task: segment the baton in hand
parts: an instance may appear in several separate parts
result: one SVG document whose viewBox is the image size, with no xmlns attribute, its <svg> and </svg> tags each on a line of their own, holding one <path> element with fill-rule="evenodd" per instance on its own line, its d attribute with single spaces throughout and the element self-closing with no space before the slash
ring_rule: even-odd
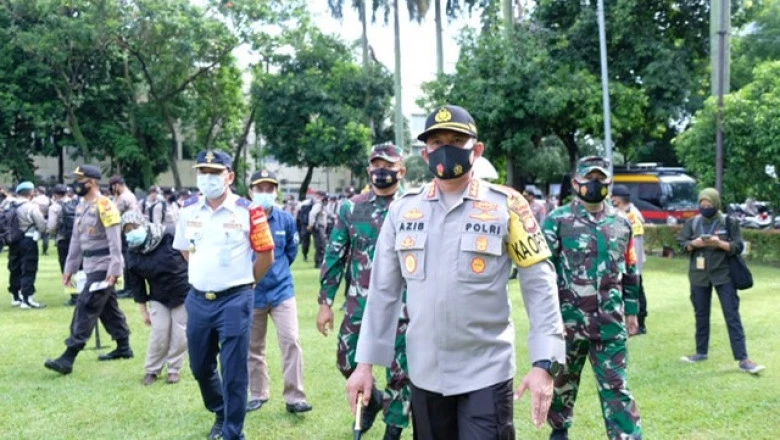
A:
<svg viewBox="0 0 780 440">
<path fill-rule="evenodd" d="M 363 394 L 361 391 L 357 396 L 357 404 L 355 416 L 355 422 L 353 431 L 354 435 L 353 440 L 360 440 L 362 435 L 362 421 L 363 399 Z"/>
</svg>

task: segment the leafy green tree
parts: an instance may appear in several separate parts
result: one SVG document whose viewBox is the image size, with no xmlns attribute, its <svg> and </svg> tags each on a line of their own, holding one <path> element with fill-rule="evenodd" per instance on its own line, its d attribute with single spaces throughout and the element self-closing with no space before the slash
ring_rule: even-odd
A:
<svg viewBox="0 0 780 440">
<path fill-rule="evenodd" d="M 766 62 L 757 66 L 752 73 L 753 80 L 738 91 L 725 97 L 723 115 L 724 151 L 725 164 L 724 173 L 724 200 L 741 201 L 748 197 L 771 201 L 776 207 L 780 205 L 780 183 L 776 173 L 780 172 L 780 126 L 777 122 L 780 118 L 780 60 Z M 686 167 L 698 177 L 701 186 L 714 186 L 715 177 L 713 164 L 715 155 L 716 103 L 714 98 L 710 98 L 696 115 L 692 126 L 675 139 L 676 152 Z"/>
<path fill-rule="evenodd" d="M 367 84 L 372 84 L 383 98 L 380 102 L 389 100 L 390 90 L 381 88 L 388 80 L 388 74 L 377 68 L 366 78 L 361 67 L 355 63 L 352 49 L 335 37 L 324 35 L 316 29 L 308 27 L 292 30 L 283 36 L 294 52 L 288 55 L 277 53 L 272 62 L 273 68 L 266 72 L 256 68 L 252 94 L 252 106 L 256 108 L 256 127 L 266 141 L 267 153 L 285 164 L 307 168 L 307 173 L 300 190 L 300 197 L 304 198 L 314 168 L 324 166 L 346 166 L 352 168 L 365 167 L 368 149 L 372 139 L 370 128 L 363 121 L 367 120 L 364 99 Z"/>
<path fill-rule="evenodd" d="M 732 36 L 731 90 L 737 90 L 753 80 L 752 74 L 755 66 L 763 61 L 780 60 L 780 0 L 766 0 L 757 12 L 754 20 L 746 24 Z"/>
</svg>

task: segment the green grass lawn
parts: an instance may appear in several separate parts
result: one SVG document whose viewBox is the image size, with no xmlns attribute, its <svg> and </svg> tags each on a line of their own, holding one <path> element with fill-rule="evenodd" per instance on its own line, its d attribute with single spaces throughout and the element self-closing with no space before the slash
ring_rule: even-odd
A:
<svg viewBox="0 0 780 440">
<path fill-rule="evenodd" d="M 203 407 L 197 386 L 185 366 L 180 385 L 166 385 L 163 380 L 147 388 L 141 385 L 148 333 L 132 300 L 119 300 L 133 331 L 131 340 L 136 356 L 133 360 L 98 363 L 96 350 L 86 350 L 79 355 L 72 375 L 63 377 L 42 367 L 45 359 L 62 353 L 73 309 L 61 305 L 66 298 L 59 283 L 60 275 L 55 256 L 42 257 L 38 280 L 38 300 L 49 305 L 45 310 L 22 310 L 10 307 L 10 295 L 0 302 L 0 439 L 204 439 L 214 419 Z M 753 266 L 757 287 L 743 294 L 741 310 L 751 357 L 769 368 L 758 377 L 740 372 L 731 357 L 727 334 L 718 302 L 714 300 L 710 360 L 697 366 L 678 361 L 679 357 L 694 352 L 694 324 L 684 260 L 650 259 L 645 276 L 650 312 L 648 323 L 649 335 L 630 339 L 630 383 L 643 418 L 645 439 L 775 439 L 780 425 L 780 353 L 777 335 L 777 295 L 780 290 L 780 271 L 775 268 Z M 274 329 L 270 329 L 269 360 L 273 384 L 271 401 L 259 411 L 246 416 L 246 431 L 249 439 L 344 439 L 351 438 L 351 416 L 345 399 L 344 382 L 335 365 L 335 337 L 323 338 L 315 328 L 318 271 L 299 260 L 294 267 L 305 361 L 306 392 L 315 410 L 303 416 L 287 415 L 281 395 L 280 357 Z M 571 436 L 575 439 L 599 439 L 605 436 L 592 373 L 586 366 Z M 528 396 L 515 405 L 515 422 L 518 439 L 546 439 L 550 429 L 535 430 L 531 422 Z M 527 324 L 522 304 L 516 299 L 514 309 L 521 374 L 528 363 L 524 342 Z M 6 251 L 0 257 L 0 290 L 7 292 Z M 364 439 L 381 439 L 384 427 L 380 421 Z M 517 282 L 512 283 L 513 298 L 520 298 Z M 114 346 L 103 330 L 103 345 Z M 410 429 L 403 437 L 411 440 Z M 87 347 L 95 347 L 94 338 Z"/>
</svg>

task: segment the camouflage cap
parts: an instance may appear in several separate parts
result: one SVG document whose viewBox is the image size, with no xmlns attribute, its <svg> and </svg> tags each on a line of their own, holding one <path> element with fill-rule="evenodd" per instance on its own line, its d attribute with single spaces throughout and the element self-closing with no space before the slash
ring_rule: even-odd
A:
<svg viewBox="0 0 780 440">
<path fill-rule="evenodd" d="M 580 177 L 584 177 L 589 173 L 593 171 L 601 171 L 607 178 L 611 178 L 611 171 L 610 173 L 611 166 L 610 161 L 600 156 L 588 156 L 580 159 L 577 164 L 576 175 Z"/>
<path fill-rule="evenodd" d="M 465 108 L 454 105 L 444 105 L 431 113 L 426 119 L 425 130 L 418 136 L 418 140 L 425 142 L 432 132 L 439 130 L 448 130 L 463 133 L 475 138 L 477 137 L 477 129 L 473 118 Z"/>
<path fill-rule="evenodd" d="M 382 144 L 373 146 L 369 159 L 369 163 L 376 159 L 381 159 L 393 163 L 403 160 L 403 157 L 399 149 L 395 145 L 387 143 L 389 144 Z"/>
</svg>

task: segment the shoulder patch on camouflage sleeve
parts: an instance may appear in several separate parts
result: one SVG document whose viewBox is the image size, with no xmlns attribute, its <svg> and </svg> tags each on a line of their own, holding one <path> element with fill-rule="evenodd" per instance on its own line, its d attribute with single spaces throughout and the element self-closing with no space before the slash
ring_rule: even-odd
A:
<svg viewBox="0 0 780 440">
<path fill-rule="evenodd" d="M 101 222 L 105 228 L 120 224 L 121 220 L 121 216 L 117 207 L 111 200 L 106 197 L 100 197 L 97 202 L 97 206 Z"/>
<path fill-rule="evenodd" d="M 184 201 L 182 206 L 183 208 L 186 207 L 193 205 L 199 201 L 199 196 L 197 195 L 195 195 Z"/>
</svg>

